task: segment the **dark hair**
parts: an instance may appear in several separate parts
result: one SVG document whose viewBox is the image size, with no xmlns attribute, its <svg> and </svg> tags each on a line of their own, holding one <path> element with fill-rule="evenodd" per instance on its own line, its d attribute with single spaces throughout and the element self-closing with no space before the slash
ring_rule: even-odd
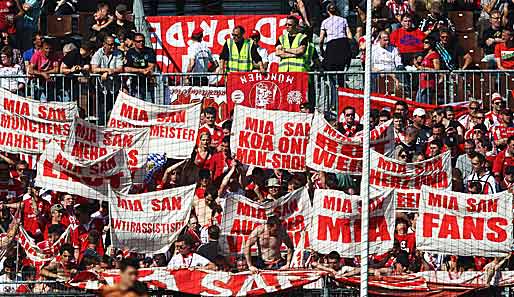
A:
<svg viewBox="0 0 514 297">
<path fill-rule="evenodd" d="M 409 17 L 412 21 L 414 18 L 414 16 L 410 13 L 407 12 L 401 15 L 401 21 L 405 20 L 404 19 L 404 18 Z"/>
<path fill-rule="evenodd" d="M 441 123 L 436 123 L 438 124 L 434 124 L 432 127 L 432 129 L 436 128 L 437 129 L 442 129 L 444 133 L 445 129 L 445 126 Z"/>
<path fill-rule="evenodd" d="M 487 160 L 486 159 L 484 155 L 478 152 L 473 152 L 472 156 L 471 154 L 471 159 L 476 158 L 478 158 L 480 163 L 482 164 L 483 163 Z"/>
<path fill-rule="evenodd" d="M 208 227 L 208 234 L 209 238 L 210 238 L 214 240 L 218 240 L 220 235 L 220 228 L 216 225 L 212 225 Z"/>
<path fill-rule="evenodd" d="M 230 136 L 225 136 L 224 138 L 223 136 L 222 143 L 230 143 Z"/>
<path fill-rule="evenodd" d="M 189 246 L 189 247 L 193 247 L 194 245 L 194 241 L 190 235 L 186 233 L 187 234 L 182 234 L 177 238 L 176 242 L 185 242 L 183 243 Z"/>
<path fill-rule="evenodd" d="M 124 258 L 124 259 L 120 261 L 119 266 L 120 271 L 123 272 L 129 267 L 132 267 L 137 270 L 140 268 L 139 261 L 136 260 L 138 259 L 132 258 Z"/>
<path fill-rule="evenodd" d="M 513 140 L 514 142 L 514 135 L 513 135 L 509 137 L 508 136 L 507 143 L 508 144 L 510 144 Z"/>
<path fill-rule="evenodd" d="M 337 15 L 338 17 L 339 13 L 339 12 L 336 6 L 332 1 L 327 7 L 327 11 L 331 13 L 333 15 Z"/>
<path fill-rule="evenodd" d="M 269 225 L 280 225 L 281 223 L 280 219 L 277 216 L 273 215 L 267 218 L 266 224 Z"/>
<path fill-rule="evenodd" d="M 481 181 L 470 181 L 469 185 L 468 186 L 468 191 L 472 188 L 476 188 L 478 193 L 482 193 L 482 186 L 480 182 Z"/>
<path fill-rule="evenodd" d="M 232 120 L 228 120 L 224 122 L 223 121 L 222 128 L 223 129 L 231 130 L 232 124 L 233 123 Z"/>
<path fill-rule="evenodd" d="M 431 49 L 435 49 L 436 45 L 436 41 L 433 37 L 429 36 L 428 36 L 424 38 L 423 42 L 429 44 L 430 48 Z"/>
<path fill-rule="evenodd" d="M 215 108 L 211 106 L 209 107 L 207 107 L 204 111 L 205 114 L 210 114 L 216 116 L 217 112 Z"/>
<path fill-rule="evenodd" d="M 21 269 L 22 278 L 23 280 L 27 280 L 32 277 L 36 277 L 36 271 L 35 267 L 31 266 L 23 266 Z"/>
<path fill-rule="evenodd" d="M 346 112 L 346 110 L 350 110 L 349 109 L 353 111 L 355 113 L 356 110 L 355 109 L 353 106 L 346 106 L 343 111 L 344 112 Z"/>
<path fill-rule="evenodd" d="M 332 251 L 327 255 L 327 259 L 330 259 L 340 261 L 341 257 L 339 253 L 336 251 Z"/>
<path fill-rule="evenodd" d="M 394 105 L 395 105 L 395 107 L 396 109 L 396 106 L 400 106 L 404 107 L 404 108 L 407 112 L 408 108 L 408 104 L 406 102 L 402 101 L 396 101 Z"/>
<path fill-rule="evenodd" d="M 381 110 L 379 113 L 379 117 L 387 117 L 389 120 L 391 117 L 391 113 L 387 110 Z"/>
<path fill-rule="evenodd" d="M 436 140 L 431 141 L 429 145 L 433 145 L 432 144 L 436 145 L 440 148 L 444 147 L 443 146 L 443 144 L 440 140 L 436 139 Z"/>
<path fill-rule="evenodd" d="M 145 35 L 142 33 L 138 32 L 134 34 L 134 38 L 140 36 L 138 37 L 143 37 L 143 39 L 145 39 Z"/>
<path fill-rule="evenodd" d="M 32 35 L 32 41 L 35 41 L 37 36 L 41 37 L 43 37 L 45 36 L 41 33 L 43 32 L 38 31 L 36 33 L 35 31 Z"/>
<path fill-rule="evenodd" d="M 198 174 L 198 175 L 200 179 L 205 178 L 211 178 L 211 172 L 207 169 L 200 169 L 199 173 Z"/>
<path fill-rule="evenodd" d="M 107 41 L 107 39 L 112 38 L 114 41 L 114 37 L 112 35 L 108 35 L 108 34 L 104 36 L 103 41 L 105 44 Z"/>
<path fill-rule="evenodd" d="M 295 23 L 296 26 L 297 24 L 298 26 L 299 22 L 298 18 L 292 15 L 289 15 L 287 18 L 287 20 L 293 20 Z"/>
<path fill-rule="evenodd" d="M 64 243 L 61 247 L 59 253 L 61 255 L 66 251 L 68 251 L 72 256 L 74 253 L 74 249 L 73 245 L 72 245 L 68 243 Z"/>
<path fill-rule="evenodd" d="M 237 26 L 235 26 L 233 30 L 238 29 L 239 29 L 242 35 L 244 35 L 246 31 L 245 30 L 243 26 L 239 25 Z"/>
<path fill-rule="evenodd" d="M 394 113 L 393 115 L 393 119 L 401 119 L 403 120 L 404 118 L 402 114 L 400 113 Z"/>
<path fill-rule="evenodd" d="M 475 141 L 472 139 L 466 139 L 464 142 L 464 144 L 473 144 L 471 145 L 476 146 Z"/>
<path fill-rule="evenodd" d="M 106 6 L 110 9 L 110 4 L 108 2 L 104 1 L 99 1 L 101 2 L 98 2 L 97 6 L 97 10 L 102 8 Z"/>
</svg>

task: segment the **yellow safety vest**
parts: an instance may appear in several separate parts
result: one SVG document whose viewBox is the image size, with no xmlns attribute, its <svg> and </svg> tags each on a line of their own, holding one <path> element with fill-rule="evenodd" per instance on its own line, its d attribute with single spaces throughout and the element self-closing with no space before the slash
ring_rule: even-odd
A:
<svg viewBox="0 0 514 297">
<path fill-rule="evenodd" d="M 304 56 L 300 57 L 285 58 L 281 58 L 279 65 L 279 72 L 303 72 L 307 71 L 305 60 L 305 53 Z M 284 49 L 294 49 L 300 47 L 300 44 L 306 36 L 301 33 L 296 34 L 292 44 L 289 44 L 288 32 L 283 34 L 283 35 L 279 37 L 280 43 Z"/>
<path fill-rule="evenodd" d="M 249 40 L 244 40 L 243 45 L 240 52 L 236 44 L 232 39 L 227 39 L 227 45 L 229 52 L 229 59 L 227 67 L 227 72 L 244 72 L 251 71 L 253 67 L 252 60 L 251 51 L 252 45 L 253 47 L 253 42 Z"/>
</svg>

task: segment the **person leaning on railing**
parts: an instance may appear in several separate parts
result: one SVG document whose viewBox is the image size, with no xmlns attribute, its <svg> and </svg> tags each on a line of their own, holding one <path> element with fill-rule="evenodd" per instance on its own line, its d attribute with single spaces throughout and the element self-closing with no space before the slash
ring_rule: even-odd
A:
<svg viewBox="0 0 514 297">
<path fill-rule="evenodd" d="M 252 40 L 244 38 L 245 30 L 242 26 L 236 26 L 232 32 L 232 38 L 229 38 L 225 43 L 219 58 L 220 60 L 220 66 L 218 69 L 218 73 L 237 72 L 250 72 L 253 68 L 253 63 L 258 65 L 260 72 L 264 73 L 265 71 L 262 61 L 262 59 L 257 50 L 257 45 Z"/>
<path fill-rule="evenodd" d="M 14 93 L 20 93 L 24 89 L 25 85 L 24 73 L 19 64 L 12 64 L 12 51 L 9 47 L 4 47 L 0 52 L 0 60 L 2 65 L 0 68 L 0 83 L 1 87 Z"/>
<path fill-rule="evenodd" d="M 125 55 L 126 61 L 124 69 L 124 72 L 137 74 L 138 78 L 129 78 L 129 89 L 131 95 L 147 101 L 153 101 L 154 96 L 152 90 L 155 84 L 151 79 L 156 63 L 156 55 L 152 48 L 145 46 L 145 36 L 141 33 L 136 33 L 134 36 L 134 47 L 129 49 Z"/>
</svg>

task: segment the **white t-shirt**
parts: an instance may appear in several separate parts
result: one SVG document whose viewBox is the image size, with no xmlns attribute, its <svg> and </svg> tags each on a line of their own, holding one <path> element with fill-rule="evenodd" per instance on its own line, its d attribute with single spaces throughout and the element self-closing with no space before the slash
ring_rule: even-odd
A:
<svg viewBox="0 0 514 297">
<path fill-rule="evenodd" d="M 211 262 L 209 260 L 198 254 L 194 253 L 190 256 L 185 258 L 182 256 L 183 255 L 179 253 L 173 256 L 168 264 L 167 268 L 172 269 L 187 268 L 202 267 L 207 265 Z"/>
<path fill-rule="evenodd" d="M 14 281 L 9 278 L 8 278 L 7 274 L 4 274 L 0 276 L 0 294 L 5 293 L 15 293 L 19 286 L 19 284 L 9 283 Z"/>
<path fill-rule="evenodd" d="M 327 43 L 333 40 L 343 38 L 347 38 L 346 31 L 347 33 L 348 23 L 345 18 L 338 16 L 331 16 L 324 20 L 321 25 L 321 30 L 324 30 L 326 33 L 326 41 Z"/>
<path fill-rule="evenodd" d="M 25 83 L 25 81 L 23 77 L 12 77 L 8 78 L 2 78 L 0 81 L 1 83 L 1 87 L 5 89 L 10 91 L 14 91 L 18 89 L 18 84 L 21 83 Z M 22 76 L 24 75 L 23 71 L 20 66 L 21 65 L 16 64 L 10 67 L 0 67 L 0 76 Z"/>
<path fill-rule="evenodd" d="M 397 67 L 402 65 L 401 58 L 398 49 L 391 45 L 384 48 L 377 44 L 372 46 L 372 67 L 377 69 L 379 71 L 394 71 Z"/>
<path fill-rule="evenodd" d="M 211 50 L 210 50 L 205 42 L 192 42 L 188 49 L 188 59 L 194 59 L 195 63 L 192 72 L 208 72 L 208 66 L 209 62 L 214 61 Z"/>
</svg>

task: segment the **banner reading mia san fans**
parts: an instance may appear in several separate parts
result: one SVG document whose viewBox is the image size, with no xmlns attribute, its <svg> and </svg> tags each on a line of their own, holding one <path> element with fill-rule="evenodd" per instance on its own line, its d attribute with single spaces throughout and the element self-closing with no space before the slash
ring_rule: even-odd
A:
<svg viewBox="0 0 514 297">
<path fill-rule="evenodd" d="M 196 143 L 197 133 L 200 121 L 201 103 L 197 103 L 184 105 L 159 105 L 143 101 L 122 92 L 120 92 L 112 111 L 108 125 L 110 128 L 125 128 L 150 127 L 150 147 L 152 153 L 166 153 L 168 158 L 183 159 L 189 158 Z"/>
<path fill-rule="evenodd" d="M 108 200 L 108 194 L 109 186 L 114 190 L 119 192 L 128 193 L 132 183 L 130 172 L 127 166 L 127 159 L 125 150 L 118 150 L 110 153 L 93 161 L 79 161 L 70 155 L 62 151 L 59 145 L 55 142 L 51 142 L 41 156 L 37 165 L 37 175 L 35 181 L 36 186 L 44 188 L 67 193 L 93 199 Z"/>
<path fill-rule="evenodd" d="M 293 171 L 304 171 L 306 167 L 306 151 L 308 139 L 310 134 L 312 115 L 307 113 L 301 113 L 282 111 L 274 111 L 257 109 L 236 105 L 234 115 L 234 120 L 232 128 L 234 134 L 231 138 L 231 150 L 236 154 L 236 158 L 244 164 L 265 168 L 282 169 Z"/>
<path fill-rule="evenodd" d="M 436 188 L 451 190 L 452 184 L 452 176 L 451 157 L 450 152 L 446 152 L 430 159 L 424 161 L 412 163 L 406 163 L 395 159 L 389 158 L 374 151 L 371 151 L 370 173 L 369 180 L 371 186 L 376 189 L 390 188 L 395 189 L 396 201 L 397 202 L 396 209 L 401 210 L 413 211 L 417 210 L 420 196 L 420 190 L 423 185 L 427 185 Z"/>
<path fill-rule="evenodd" d="M 127 151 L 128 163 L 129 168 L 140 168 L 145 165 L 149 151 L 149 128 L 129 128 L 125 129 L 100 127 L 78 118 L 74 122 L 67 142 L 64 151 L 79 160 L 95 160 L 112 152 L 123 148 Z"/>
<path fill-rule="evenodd" d="M 19 96 L 4 90 L 0 90 L 1 101 L 0 106 L 0 150 L 5 152 L 26 154 L 34 156 L 42 153 L 50 141 L 54 140 L 64 145 L 69 134 L 72 121 L 77 115 L 78 111 L 76 103 L 60 103 L 54 102 L 46 103 L 42 103 Z"/>
<path fill-rule="evenodd" d="M 423 251 L 445 254 L 468 256 L 478 256 L 489 257 L 504 256 L 511 252 L 513 227 L 512 222 L 513 217 L 512 206 L 512 194 L 507 191 L 492 195 L 482 195 L 461 193 L 436 189 L 424 186 L 421 191 L 421 197 L 419 205 L 419 215 L 417 221 L 416 248 Z"/>
<path fill-rule="evenodd" d="M 296 247 L 303 248 L 309 245 L 309 239 L 308 231 L 310 228 L 312 212 L 312 208 L 307 188 L 303 187 L 274 201 L 263 204 L 257 203 L 241 195 L 230 195 L 226 197 L 221 225 L 221 233 L 220 244 L 226 253 L 234 254 L 238 253 L 242 253 L 244 243 L 250 234 L 256 227 L 265 223 L 269 215 L 273 214 L 279 217 Z M 298 246 L 303 242 L 305 246 Z M 304 235 L 304 241 L 301 240 Z"/>
<path fill-rule="evenodd" d="M 348 195 L 341 191 L 331 190 L 316 190 L 314 196 L 312 224 L 312 230 L 310 233 L 310 242 L 313 249 L 321 253 L 327 254 L 335 250 L 339 252 L 343 257 L 352 257 L 360 254 L 361 216 L 361 196 Z M 392 189 L 384 191 L 371 191 L 369 206 L 369 251 L 371 254 L 380 253 L 384 253 L 393 247 L 394 240 L 395 218 L 395 211 L 393 191 Z"/>
<path fill-rule="evenodd" d="M 362 172 L 362 135 L 361 133 L 353 137 L 348 137 L 342 134 L 329 123 L 326 120 L 322 114 L 316 111 L 313 118 L 309 142 L 307 148 L 307 154 L 306 158 L 307 166 L 313 169 L 323 171 L 335 173 L 344 173 L 360 175 Z M 381 153 L 388 154 L 394 147 L 394 133 L 391 127 L 392 119 L 378 126 L 371 130 L 370 138 L 373 149 Z"/>
<path fill-rule="evenodd" d="M 179 234 L 188 221 L 192 206 L 194 194 L 195 185 L 182 187 L 156 192 L 152 192 L 135 195 L 128 195 L 120 193 L 112 193 L 112 198 L 110 207 L 111 225 L 111 231 L 113 246 L 120 249 L 127 248 L 132 252 L 145 253 L 165 253 L 176 239 Z"/>
</svg>

